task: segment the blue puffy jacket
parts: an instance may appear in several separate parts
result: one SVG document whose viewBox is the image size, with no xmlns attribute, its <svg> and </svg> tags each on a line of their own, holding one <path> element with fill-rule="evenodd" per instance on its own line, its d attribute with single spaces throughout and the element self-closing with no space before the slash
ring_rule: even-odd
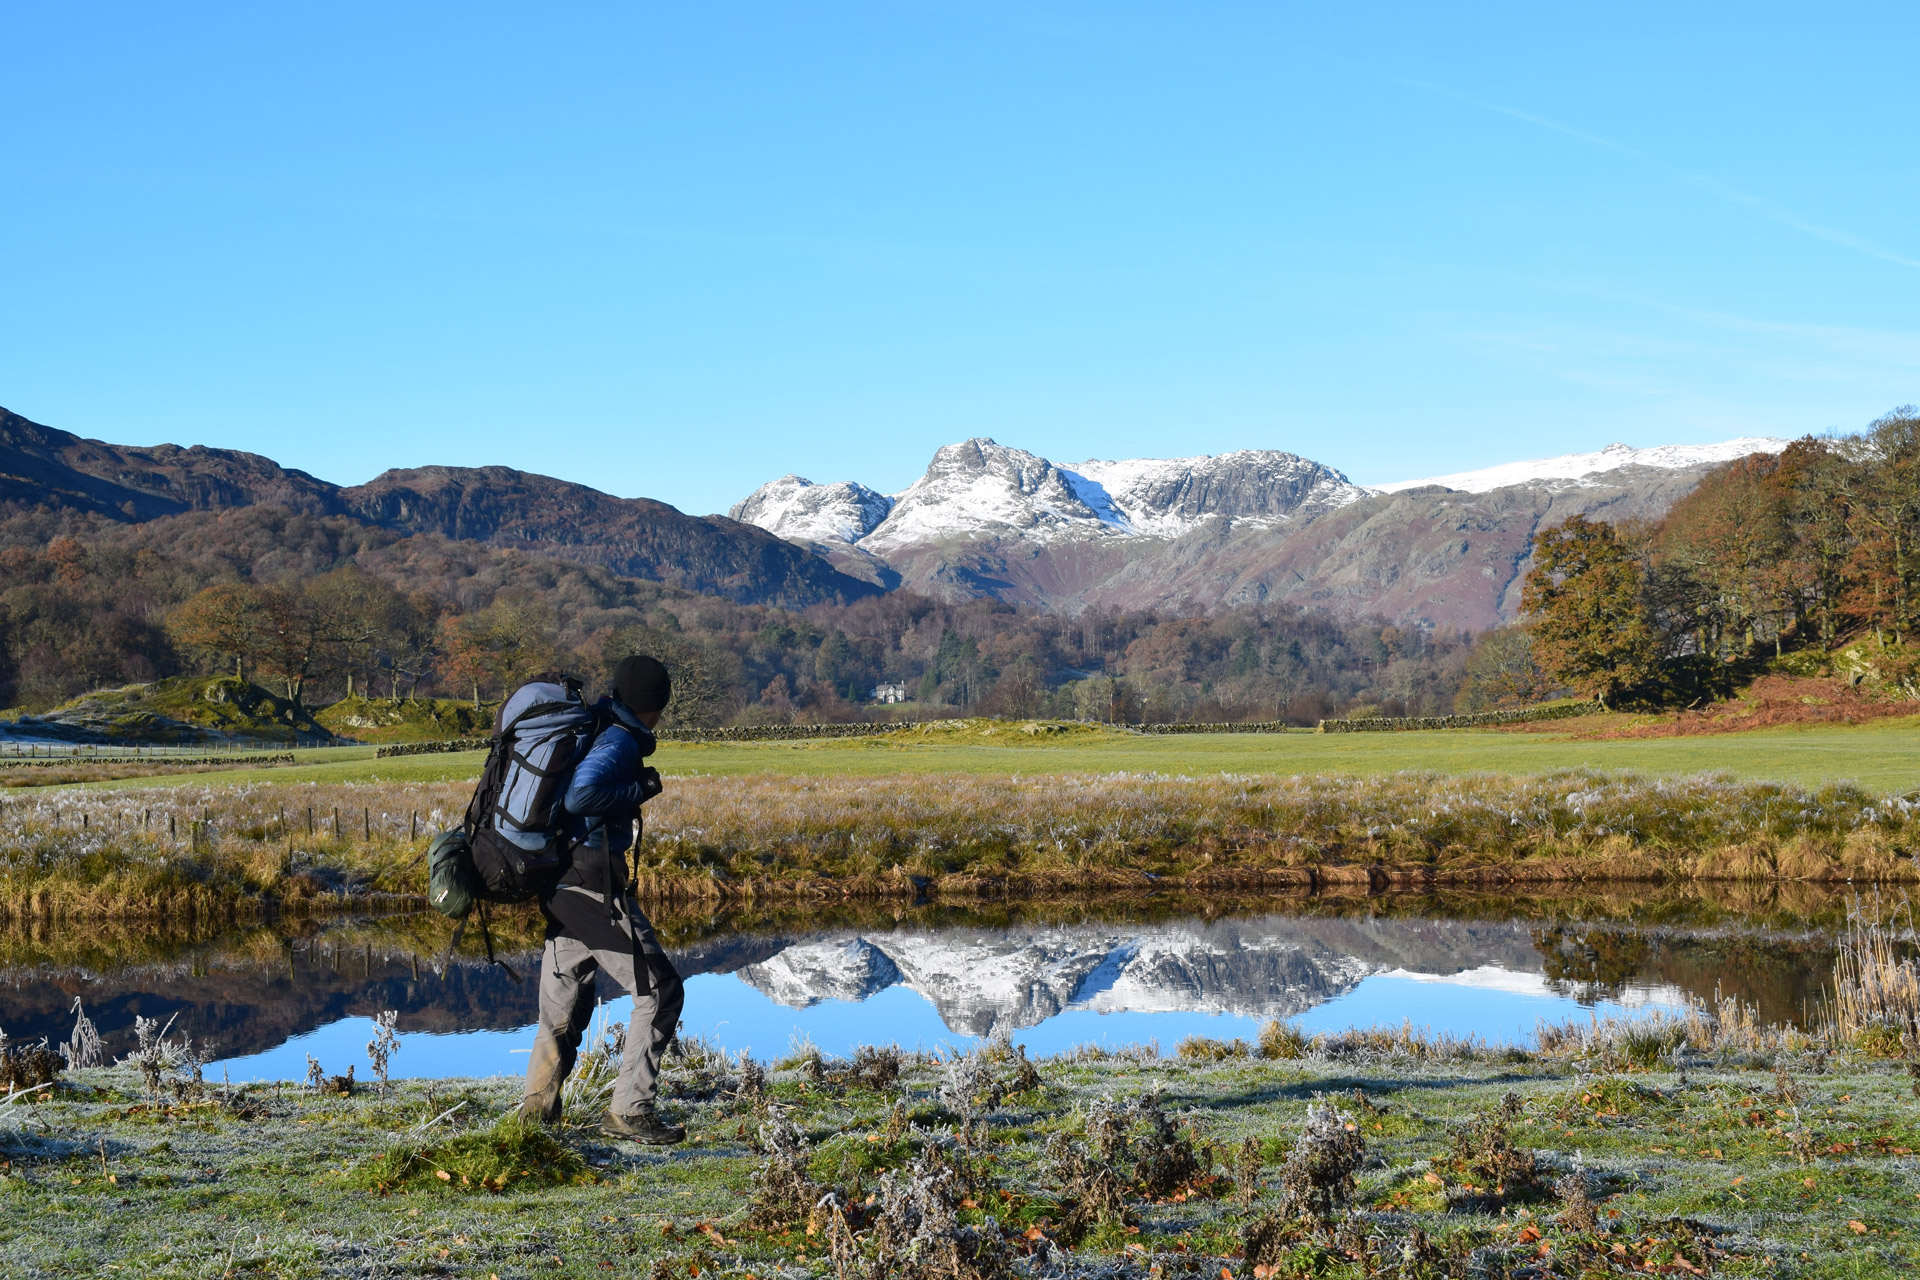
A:
<svg viewBox="0 0 1920 1280">
<path fill-rule="evenodd" d="M 599 892 L 606 887 L 609 860 L 618 857 L 620 865 L 616 885 L 623 889 L 627 880 L 625 855 L 633 843 L 633 815 L 643 795 L 639 775 L 642 761 L 656 750 L 655 737 L 631 712 L 612 698 L 602 698 L 597 708 L 607 722 L 576 768 L 563 801 L 568 817 L 566 832 L 574 844 L 571 864 L 559 883 L 577 885 Z"/>
</svg>

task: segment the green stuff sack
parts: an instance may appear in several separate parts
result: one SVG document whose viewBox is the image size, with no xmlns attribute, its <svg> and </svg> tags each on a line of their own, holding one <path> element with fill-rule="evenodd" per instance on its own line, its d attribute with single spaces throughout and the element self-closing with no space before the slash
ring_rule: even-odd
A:
<svg viewBox="0 0 1920 1280">
<path fill-rule="evenodd" d="M 480 888 L 480 881 L 474 866 L 466 832 L 462 829 L 440 832 L 428 847 L 429 901 L 434 909 L 451 920 L 463 920 L 471 910 Z"/>
</svg>

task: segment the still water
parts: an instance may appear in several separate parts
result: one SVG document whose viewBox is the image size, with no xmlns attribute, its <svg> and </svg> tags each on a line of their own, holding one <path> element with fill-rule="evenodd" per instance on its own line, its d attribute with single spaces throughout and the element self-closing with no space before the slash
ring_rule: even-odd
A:
<svg viewBox="0 0 1920 1280">
<path fill-rule="evenodd" d="M 1757 1004 L 1768 1020 L 1800 1020 L 1829 972 L 1838 901 L 1722 903 L 1687 896 L 1567 900 L 1270 898 L 1237 904 L 1155 900 L 962 909 L 923 907 L 692 917 L 659 914 L 659 931 L 688 983 L 683 1033 L 770 1059 L 804 1039 L 837 1056 L 866 1043 L 960 1047 L 1003 1031 L 1038 1057 L 1089 1043 L 1174 1045 L 1187 1036 L 1253 1039 L 1268 1019 L 1285 1019 L 1307 1032 L 1402 1023 L 1497 1042 L 1526 1041 L 1538 1023 L 1684 1005 L 1720 993 Z M 211 1079 L 300 1079 L 311 1055 L 331 1074 L 356 1063 L 365 1076 L 373 1013 L 396 1008 L 402 1037 L 394 1076 L 521 1074 L 535 1018 L 530 923 L 505 922 L 505 954 L 524 982 L 474 956 L 460 956 L 439 976 L 432 967 L 447 930 L 437 918 L 406 917 L 185 939 L 0 936 L 0 1028 L 13 1038 L 64 1040 L 77 996 L 117 1053 L 131 1047 L 134 1016 L 157 1017 L 214 1049 Z M 606 989 L 604 1017 L 625 1021 L 631 1001 Z"/>
</svg>

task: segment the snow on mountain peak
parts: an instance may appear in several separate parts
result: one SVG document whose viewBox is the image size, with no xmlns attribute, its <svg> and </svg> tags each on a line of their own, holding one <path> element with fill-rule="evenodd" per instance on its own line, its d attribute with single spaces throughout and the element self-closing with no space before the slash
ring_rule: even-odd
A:
<svg viewBox="0 0 1920 1280">
<path fill-rule="evenodd" d="M 893 499 L 852 481 L 820 485 L 792 473 L 762 486 L 728 511 L 731 518 L 758 526 L 789 540 L 823 542 L 857 542 L 875 529 L 892 510 Z"/>
<path fill-rule="evenodd" d="M 940 447 L 922 477 L 891 498 L 853 482 L 819 485 L 792 474 L 764 485 L 728 513 L 797 542 L 850 544 L 883 556 L 898 548 L 986 536 L 1049 542 L 1122 537 L 1179 538 L 1215 516 L 1258 527 L 1303 523 L 1365 497 L 1431 485 L 1477 493 L 1536 481 L 1590 488 L 1608 483 L 1604 474 L 1626 467 L 1685 469 L 1717 464 L 1756 452 L 1779 452 L 1788 441 L 1754 436 L 1713 444 L 1636 448 L 1617 442 L 1593 452 L 1519 462 L 1365 489 L 1327 465 L 1278 450 L 1252 450 L 1170 459 L 1092 460 L 1068 467 L 984 436 Z"/>
<path fill-rule="evenodd" d="M 1431 485 L 1476 493 L 1538 481 L 1581 481 L 1593 486 L 1606 482 L 1590 478 L 1627 466 L 1677 470 L 1720 463 L 1757 453 L 1780 453 L 1790 442 L 1783 439 L 1766 437 L 1745 437 L 1714 444 L 1661 446 L 1638 448 L 1615 442 L 1596 452 L 1571 454 L 1550 458 L 1521 461 L 1465 472 L 1375 486 L 1372 492 L 1391 493 Z"/>
<path fill-rule="evenodd" d="M 1215 515 L 1266 525 L 1311 518 L 1367 494 L 1334 469 L 1287 452 L 1258 450 L 1176 459 L 1094 460 L 1069 468 L 982 436 L 939 448 L 923 476 L 891 499 L 856 484 L 815 485 L 793 474 L 763 486 L 729 513 L 792 540 L 857 542 L 870 551 L 985 534 L 1041 540 L 1143 536 L 1175 539 Z"/>
<path fill-rule="evenodd" d="M 979 533 L 1017 533 L 1043 537 L 1070 532 L 1112 532 L 1112 521 L 1089 504 L 1065 473 L 1048 460 L 983 436 L 939 448 L 924 475 L 895 497 L 893 511 L 868 538 L 870 548 L 932 542 Z"/>
<path fill-rule="evenodd" d="M 1366 495 L 1335 469 L 1290 453 L 1271 450 L 1241 450 L 1220 455 L 1161 460 L 1089 461 L 1074 468 L 1071 473 L 1087 487 L 1097 487 L 1109 508 L 1131 533 L 1175 538 L 1211 516 L 1228 516 L 1240 521 L 1272 524 L 1316 517 Z"/>
</svg>

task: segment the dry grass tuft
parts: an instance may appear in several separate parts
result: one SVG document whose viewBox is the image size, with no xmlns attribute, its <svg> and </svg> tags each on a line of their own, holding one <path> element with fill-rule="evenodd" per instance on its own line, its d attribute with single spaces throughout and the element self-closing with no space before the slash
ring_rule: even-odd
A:
<svg viewBox="0 0 1920 1280">
<path fill-rule="evenodd" d="M 1890 911 L 1855 903 L 1835 961 L 1832 992 L 1824 1009 L 1827 1025 L 1836 1039 L 1856 1044 L 1871 1056 L 1920 1058 L 1920 964 L 1914 953 L 1915 930 L 1912 903 L 1903 897 L 1899 907 Z"/>
</svg>

